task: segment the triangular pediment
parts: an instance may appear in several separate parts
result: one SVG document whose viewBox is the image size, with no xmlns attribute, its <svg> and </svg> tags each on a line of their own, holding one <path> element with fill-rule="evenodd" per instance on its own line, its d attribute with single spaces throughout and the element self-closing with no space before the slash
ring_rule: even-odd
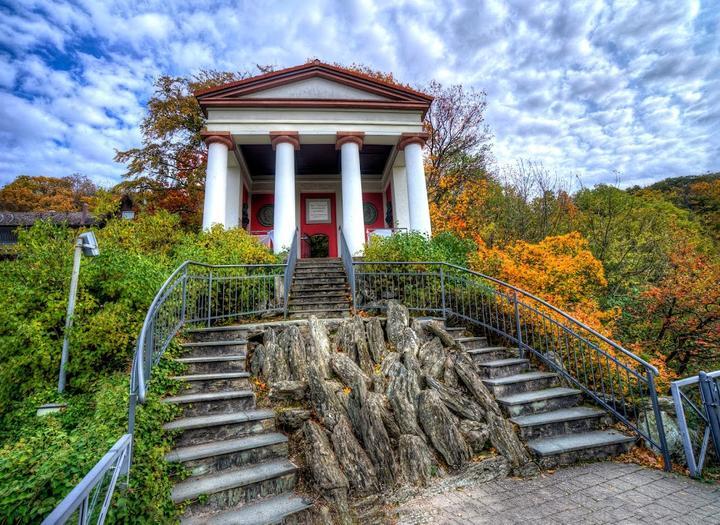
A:
<svg viewBox="0 0 720 525">
<path fill-rule="evenodd" d="M 392 99 L 386 96 L 382 96 L 372 92 L 354 87 L 319 76 L 308 78 L 264 89 L 240 96 L 241 98 L 254 99 L 307 99 L 330 100 L 383 100 L 387 101 Z"/>
<path fill-rule="evenodd" d="M 276 71 L 194 93 L 204 111 L 209 107 L 283 107 L 290 106 L 309 107 L 333 107 L 395 109 L 410 109 L 426 111 L 432 101 L 432 97 L 403 86 L 381 80 L 350 70 L 315 61 L 304 65 Z"/>
</svg>

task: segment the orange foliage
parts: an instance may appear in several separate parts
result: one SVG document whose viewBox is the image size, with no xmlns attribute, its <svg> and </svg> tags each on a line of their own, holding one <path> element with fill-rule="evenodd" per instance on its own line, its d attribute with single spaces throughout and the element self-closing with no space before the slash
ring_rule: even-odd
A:
<svg viewBox="0 0 720 525">
<path fill-rule="evenodd" d="M 60 178 L 40 176 L 30 176 L 20 175 L 13 181 L 0 189 L 0 210 L 23 212 L 38 211 L 53 211 L 62 212 L 81 211 L 83 203 L 92 204 L 94 200 L 94 195 L 97 189 L 93 183 L 86 177 L 75 175 Z"/>
<path fill-rule="evenodd" d="M 598 330 L 609 331 L 610 326 L 618 314 L 616 310 L 602 311 L 598 301 L 607 283 L 602 264 L 591 253 L 587 239 L 577 232 L 564 235 L 548 237 L 536 244 L 519 241 L 504 248 L 487 248 L 482 242 L 478 251 L 471 259 L 470 263 L 473 268 L 498 278 L 536 295 L 553 305 L 567 312 L 579 320 Z"/>
<path fill-rule="evenodd" d="M 487 224 L 480 212 L 483 207 L 483 201 L 487 200 L 490 190 L 490 185 L 487 178 L 475 178 L 463 181 L 451 175 L 438 178 L 438 191 L 446 196 L 438 202 L 430 201 L 430 212 L 433 231 L 438 233 L 447 231 L 466 239 L 471 239 L 478 244 L 482 244 L 482 235 Z"/>
</svg>

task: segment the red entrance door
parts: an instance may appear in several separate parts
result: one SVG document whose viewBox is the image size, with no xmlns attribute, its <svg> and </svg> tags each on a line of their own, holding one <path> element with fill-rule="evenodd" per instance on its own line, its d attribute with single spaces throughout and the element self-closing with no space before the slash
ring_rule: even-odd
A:
<svg viewBox="0 0 720 525">
<path fill-rule="evenodd" d="M 337 257 L 337 227 L 335 193 L 302 193 L 300 197 L 301 205 L 300 211 L 301 257 Z"/>
</svg>

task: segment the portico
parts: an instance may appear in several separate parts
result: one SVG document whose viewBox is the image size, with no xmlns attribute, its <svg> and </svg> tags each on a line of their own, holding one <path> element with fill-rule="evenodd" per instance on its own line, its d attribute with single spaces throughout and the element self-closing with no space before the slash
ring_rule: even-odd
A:
<svg viewBox="0 0 720 525">
<path fill-rule="evenodd" d="M 422 151 L 427 136 L 423 131 L 423 117 L 433 99 L 427 95 L 355 72 L 316 61 L 195 93 L 207 119 L 207 129 L 202 133 L 208 148 L 208 155 L 203 225 L 205 229 L 219 223 L 227 228 L 242 227 L 255 234 L 267 234 L 276 253 L 290 246 L 297 230 L 301 234 L 300 256 L 338 256 L 340 227 L 351 252 L 360 255 L 369 233 L 376 231 L 385 234 L 398 230 L 431 233 Z"/>
</svg>

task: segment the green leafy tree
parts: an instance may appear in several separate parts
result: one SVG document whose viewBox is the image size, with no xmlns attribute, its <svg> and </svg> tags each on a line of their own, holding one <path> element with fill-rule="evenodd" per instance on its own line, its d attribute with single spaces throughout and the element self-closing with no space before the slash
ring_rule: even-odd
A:
<svg viewBox="0 0 720 525">
<path fill-rule="evenodd" d="M 141 125 L 143 143 L 141 147 L 117 152 L 115 160 L 127 164 L 127 170 L 124 176 L 128 180 L 121 185 L 121 189 L 132 191 L 140 195 L 137 201 L 146 201 L 148 210 L 163 209 L 180 215 L 184 225 L 195 226 L 200 225 L 206 160 L 206 149 L 202 141 L 201 132 L 204 126 L 204 117 L 197 101 L 193 95 L 195 91 L 246 78 L 249 74 L 238 72 L 224 72 L 208 70 L 189 77 L 160 76 L 155 83 L 155 92 L 148 102 L 147 113 Z"/>
</svg>

